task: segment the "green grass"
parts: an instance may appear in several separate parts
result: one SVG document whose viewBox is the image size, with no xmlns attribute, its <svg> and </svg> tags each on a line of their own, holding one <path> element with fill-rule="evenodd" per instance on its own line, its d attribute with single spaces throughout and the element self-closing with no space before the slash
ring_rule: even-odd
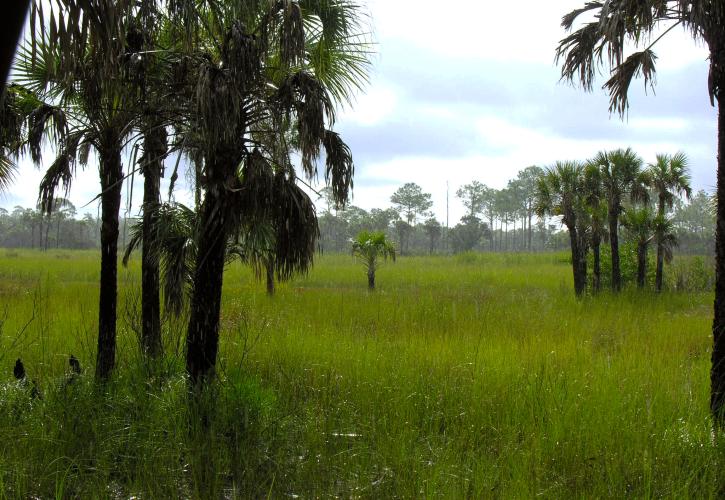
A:
<svg viewBox="0 0 725 500">
<path fill-rule="evenodd" d="M 0 494 L 9 497 L 220 497 L 485 497 L 716 497 L 725 489 L 721 475 L 725 446 L 712 435 L 708 412 L 710 328 L 713 293 L 638 293 L 634 290 L 574 300 L 570 268 L 564 255 L 465 255 L 453 257 L 408 257 L 379 269 L 375 294 L 367 293 L 365 270 L 349 256 L 322 256 L 309 276 L 281 285 L 271 300 L 247 270 L 235 264 L 226 272 L 218 385 L 200 406 L 187 404 L 183 371 L 183 320 L 166 326 L 166 358 L 157 366 L 144 368 L 137 353 L 134 306 L 140 279 L 137 261 L 119 274 L 122 298 L 119 307 L 119 367 L 113 382 L 102 388 L 93 385 L 98 264 L 95 253 L 0 251 L 0 306 L 7 309 L 0 345 Z M 32 401 L 12 380 L 12 365 L 21 356 L 31 377 L 38 380 L 44 399 Z M 69 353 L 79 357 L 87 374 L 64 387 Z"/>
</svg>

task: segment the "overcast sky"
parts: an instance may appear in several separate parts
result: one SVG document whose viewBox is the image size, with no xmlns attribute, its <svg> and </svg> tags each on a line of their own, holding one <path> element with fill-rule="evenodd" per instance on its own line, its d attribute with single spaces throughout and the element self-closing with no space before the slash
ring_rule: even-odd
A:
<svg viewBox="0 0 725 500">
<path fill-rule="evenodd" d="M 489 2 L 459 0 L 450 2 L 373 0 L 366 2 L 372 21 L 377 52 L 370 84 L 353 107 L 339 114 L 336 128 L 351 147 L 356 167 L 353 204 L 366 209 L 388 207 L 391 194 L 404 182 L 415 182 L 433 195 L 435 213 L 441 222 L 446 223 L 446 185 L 450 186 L 450 225 L 456 224 L 464 209 L 455 196 L 456 188 L 475 179 L 495 188 L 502 188 L 521 169 L 531 165 L 550 166 L 555 160 L 583 160 L 602 150 L 631 146 L 649 163 L 655 154 L 683 151 L 689 155 L 694 189 L 714 190 L 716 166 L 716 109 L 711 107 L 707 93 L 707 51 L 677 29 L 657 44 L 658 64 L 656 95 L 645 94 L 642 81 L 633 82 L 628 118 L 623 121 L 608 113 L 608 98 L 599 84 L 592 94 L 559 82 L 559 71 L 554 62 L 554 49 L 564 33 L 559 26 L 561 15 L 583 4 L 584 0 Z M 41 174 L 25 162 L 15 186 L 0 199 L 0 206 L 34 206 Z M 79 208 L 92 200 L 99 190 L 96 170 L 91 168 L 77 179 L 70 197 Z M 134 198 L 142 198 L 141 184 L 136 183 Z M 96 212 L 95 203 L 78 210 Z M 183 192 L 176 196 L 184 202 Z"/>
</svg>

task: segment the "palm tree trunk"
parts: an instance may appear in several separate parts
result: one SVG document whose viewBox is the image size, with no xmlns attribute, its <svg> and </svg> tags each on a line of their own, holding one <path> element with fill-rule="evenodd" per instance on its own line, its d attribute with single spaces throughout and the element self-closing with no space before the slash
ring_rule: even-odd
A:
<svg viewBox="0 0 725 500">
<path fill-rule="evenodd" d="M 601 241 L 597 238 L 593 243 L 593 289 L 595 293 L 599 292 L 601 288 L 601 264 L 600 251 Z"/>
<path fill-rule="evenodd" d="M 155 227 L 155 221 L 157 217 L 160 203 L 160 182 L 162 165 L 166 150 L 166 134 L 163 128 L 152 128 L 146 131 L 144 139 L 144 156 L 141 160 L 143 164 L 144 188 L 142 230 L 142 289 L 141 293 L 142 315 L 141 345 L 143 353 L 153 358 L 159 357 L 162 353 L 161 325 L 160 316 L 160 276 Z"/>
<path fill-rule="evenodd" d="M 723 99 L 725 99 L 725 42 L 716 54 L 715 47 L 711 46 L 711 69 L 717 72 L 713 76 L 718 104 L 718 158 L 717 181 L 717 218 L 715 243 L 716 251 L 716 273 L 713 330 L 713 348 L 711 356 L 711 397 L 710 408 L 718 427 L 722 427 L 725 422 L 725 346 L 725 112 L 723 108 Z"/>
<path fill-rule="evenodd" d="M 227 235 L 228 204 L 225 195 L 223 171 L 224 160 L 220 158 L 214 168 L 207 168 L 207 189 L 201 208 L 200 231 L 194 277 L 194 286 L 190 308 L 190 317 L 186 343 L 187 349 L 186 368 L 192 386 L 199 386 L 213 377 L 218 349 L 219 333 L 219 325 Z M 236 162 L 225 162 L 230 165 Z"/>
<path fill-rule="evenodd" d="M 645 285 L 647 248 L 646 244 L 638 243 L 637 251 L 638 257 L 637 285 L 639 289 L 643 289 Z"/>
<path fill-rule="evenodd" d="M 573 274 L 575 293 L 577 297 L 581 296 L 585 290 L 585 278 L 583 281 L 581 274 L 582 267 L 581 266 L 581 251 L 576 227 L 573 225 L 567 229 L 569 229 L 571 252 Z"/>
<path fill-rule="evenodd" d="M 613 292 L 619 292 L 621 289 L 621 279 L 620 260 L 618 240 L 618 215 L 612 210 L 610 210 L 608 215 L 610 236 L 611 258 L 611 273 L 612 281 L 611 286 Z"/>
<path fill-rule="evenodd" d="M 123 178 L 120 147 L 112 146 L 101 152 L 101 186 L 102 190 L 101 203 L 102 220 L 100 233 L 101 247 L 101 265 L 99 311 L 99 326 L 96 368 L 96 379 L 103 381 L 109 378 L 115 364 L 116 337 L 117 287 L 117 256 L 119 229 L 119 214 L 121 202 L 121 191 Z M 120 143 L 111 140 L 111 145 Z"/>
<path fill-rule="evenodd" d="M 368 289 L 371 291 L 375 290 L 375 270 L 371 268 L 370 267 L 367 271 L 368 283 Z"/>
<path fill-rule="evenodd" d="M 275 294 L 274 268 L 270 262 L 265 265 L 266 275 L 266 287 L 267 295 L 271 297 Z"/>
<path fill-rule="evenodd" d="M 663 235 L 657 233 L 657 246 L 656 269 L 656 273 L 655 288 L 658 293 L 662 290 L 663 278 L 664 250 L 664 246 L 662 240 Z M 664 194 L 660 193 L 658 201 L 658 214 L 663 220 L 665 212 L 665 203 Z"/>
<path fill-rule="evenodd" d="M 662 291 L 663 279 L 664 249 L 661 241 L 661 237 L 658 237 L 657 246 L 656 271 L 655 289 L 658 292 Z"/>
</svg>

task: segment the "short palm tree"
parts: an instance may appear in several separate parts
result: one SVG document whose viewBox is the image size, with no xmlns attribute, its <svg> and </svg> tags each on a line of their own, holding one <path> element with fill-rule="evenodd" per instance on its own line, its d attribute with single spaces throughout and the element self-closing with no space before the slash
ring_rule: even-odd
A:
<svg viewBox="0 0 725 500">
<path fill-rule="evenodd" d="M 684 194 L 689 199 L 692 193 L 688 171 L 688 161 L 685 153 L 679 152 L 674 155 L 657 154 L 655 163 L 649 165 L 647 171 L 653 188 L 657 197 L 657 216 L 662 222 L 666 221 L 666 213 L 673 205 L 676 196 Z M 665 258 L 667 233 L 663 231 L 667 224 L 659 224 L 655 234 L 655 238 L 657 245 L 656 280 L 655 285 L 656 291 L 661 291 L 663 279 L 663 265 Z"/>
<path fill-rule="evenodd" d="M 539 218 L 547 215 L 560 216 L 563 223 L 569 231 L 575 294 L 580 297 L 586 290 L 586 256 L 588 248 L 587 228 L 588 224 L 588 216 L 586 208 L 587 196 L 587 188 L 583 165 L 573 161 L 557 162 L 554 166 L 547 168 L 538 180 L 535 210 Z"/>
<path fill-rule="evenodd" d="M 637 244 L 637 285 L 640 289 L 644 288 L 646 279 L 647 257 L 647 253 L 648 247 L 654 236 L 655 219 L 653 213 L 649 207 L 645 207 L 639 208 L 633 207 L 625 210 L 621 220 L 622 224 L 629 232 L 633 237 Z"/>
<path fill-rule="evenodd" d="M 361 231 L 352 242 L 352 251 L 353 255 L 361 260 L 367 272 L 368 282 L 368 287 L 371 291 L 375 289 L 375 274 L 380 265 L 380 259 L 386 260 L 391 257 L 394 262 L 396 255 L 394 244 L 388 240 L 383 232 L 375 232 Z"/>
</svg>

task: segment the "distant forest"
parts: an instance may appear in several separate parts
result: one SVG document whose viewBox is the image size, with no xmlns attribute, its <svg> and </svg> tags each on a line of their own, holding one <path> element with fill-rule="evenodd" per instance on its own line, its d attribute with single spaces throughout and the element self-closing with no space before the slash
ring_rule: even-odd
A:
<svg viewBox="0 0 725 500">
<path fill-rule="evenodd" d="M 350 240 L 362 231 L 383 231 L 395 244 L 400 254 L 442 254 L 469 251 L 503 252 L 530 251 L 534 252 L 567 250 L 569 243 L 567 232 L 556 219 L 540 219 L 533 213 L 526 194 L 511 183 L 503 190 L 494 190 L 475 182 L 458 188 L 457 197 L 468 207 L 468 213 L 448 229 L 428 211 L 430 196 L 413 183 L 405 184 L 392 195 L 390 207 L 367 210 L 353 205 L 337 210 L 329 199 L 318 208 L 320 233 L 319 248 L 320 252 L 350 253 Z M 65 249 L 94 249 L 100 246 L 100 218 L 88 212 L 79 215 L 75 206 L 66 199 L 56 199 L 57 207 L 49 217 L 36 208 L 16 207 L 11 211 L 0 207 L 0 247 L 8 248 Z M 676 199 L 671 215 L 679 245 L 677 253 L 688 254 L 712 255 L 714 251 L 714 219 L 711 196 L 701 189 L 688 200 Z M 125 247 L 132 227 L 140 221 L 135 218 L 120 218 L 119 244 Z M 475 190 L 486 193 L 486 201 L 476 205 Z M 410 202 L 418 196 L 418 206 Z M 475 214 L 471 214 L 470 206 L 474 206 Z"/>
</svg>

